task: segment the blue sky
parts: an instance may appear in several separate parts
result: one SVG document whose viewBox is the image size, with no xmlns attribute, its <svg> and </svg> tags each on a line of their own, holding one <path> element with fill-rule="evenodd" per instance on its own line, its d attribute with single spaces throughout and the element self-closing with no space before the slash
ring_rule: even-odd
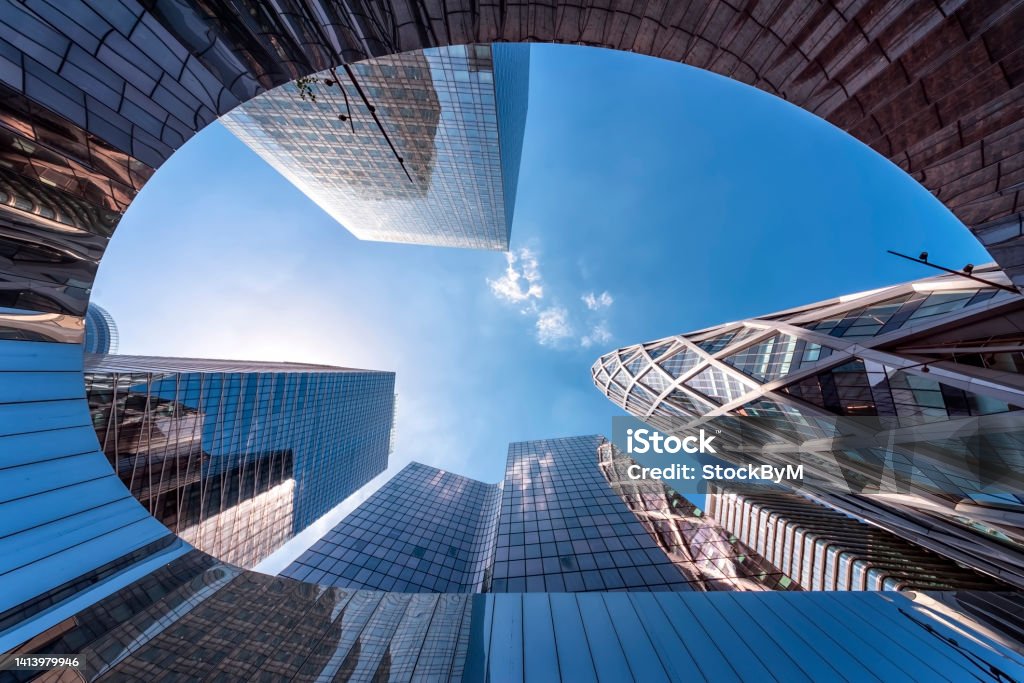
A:
<svg viewBox="0 0 1024 683">
<path fill-rule="evenodd" d="M 597 356 L 612 348 L 932 274 L 884 251 L 930 252 L 933 261 L 954 267 L 991 260 L 966 229 L 931 195 L 885 159 L 820 119 L 769 95 L 713 74 L 647 57 L 581 47 L 537 45 L 531 56 L 531 97 L 510 254 L 359 242 L 217 123 L 202 131 L 163 166 L 126 213 L 100 268 L 93 299 L 110 310 L 119 325 L 122 353 L 297 361 L 395 370 L 399 399 L 393 471 L 412 459 L 491 482 L 502 479 L 508 442 L 611 431 L 611 416 L 622 414 L 589 383 L 589 367 Z"/>
</svg>

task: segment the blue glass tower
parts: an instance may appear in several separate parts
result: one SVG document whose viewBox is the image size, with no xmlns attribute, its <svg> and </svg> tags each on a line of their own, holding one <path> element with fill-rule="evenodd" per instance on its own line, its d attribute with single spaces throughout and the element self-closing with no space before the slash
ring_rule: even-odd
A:
<svg viewBox="0 0 1024 683">
<path fill-rule="evenodd" d="M 605 437 L 594 435 L 511 443 L 508 452 L 492 585 L 493 592 L 570 592 L 626 589 L 635 590 L 692 590 L 687 577 L 677 568 L 610 485 L 598 465 L 598 449 L 606 443 Z"/>
<path fill-rule="evenodd" d="M 117 353 L 119 337 L 116 324 L 111 315 L 102 307 L 94 303 L 89 303 L 84 320 L 85 327 L 84 348 L 85 353 L 108 354 Z"/>
<path fill-rule="evenodd" d="M 493 557 L 501 490 L 501 485 L 487 484 L 418 463 L 410 463 L 332 530 L 283 571 L 282 576 L 333 586 L 409 592 L 479 592 L 485 588 Z"/>
<path fill-rule="evenodd" d="M 525 43 L 494 43 L 492 48 L 499 140 L 501 152 L 501 162 L 506 226 L 512 228 L 529 101 L 530 45 Z"/>
<path fill-rule="evenodd" d="M 343 69 L 330 69 L 264 93 L 227 114 L 222 120 L 227 128 L 354 235 L 365 240 L 496 250 L 508 250 L 529 96 L 529 45 L 478 44 L 448 46 L 365 60 Z"/>
<path fill-rule="evenodd" d="M 197 547 L 221 559 L 248 567 L 257 563 L 386 468 L 391 442 L 394 407 L 394 373 L 296 364 L 144 357 L 89 355 L 86 361 L 86 389 L 94 426 L 101 448 L 129 490 L 161 522 Z"/>
</svg>

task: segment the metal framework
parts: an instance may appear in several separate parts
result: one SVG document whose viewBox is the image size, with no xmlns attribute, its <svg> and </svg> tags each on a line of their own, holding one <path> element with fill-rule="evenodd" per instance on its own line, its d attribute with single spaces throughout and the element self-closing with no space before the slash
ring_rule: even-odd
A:
<svg viewBox="0 0 1024 683">
<path fill-rule="evenodd" d="M 1021 551 L 1024 546 L 1024 435 L 1019 412 L 1024 404 L 1024 344 L 1017 326 L 1024 320 L 1024 297 L 947 274 L 618 349 L 601 357 L 592 368 L 593 383 L 616 404 L 662 430 L 681 433 L 706 424 L 723 429 L 722 441 L 732 445 L 722 457 L 738 463 L 804 464 L 804 489 L 829 503 L 857 510 L 857 515 L 1021 586 Z M 977 269 L 993 282 L 1006 283 L 1005 275 L 992 266 Z M 946 528 L 945 532 L 925 531 L 924 521 Z M 856 506 L 846 503 L 857 493 Z"/>
<path fill-rule="evenodd" d="M 624 455 L 609 442 L 598 448 L 599 467 L 612 488 L 621 497 L 666 554 L 691 581 L 694 590 L 708 591 L 723 590 L 736 591 L 803 590 L 800 584 L 685 498 L 656 480 L 629 478 L 627 468 L 636 461 Z"/>
</svg>

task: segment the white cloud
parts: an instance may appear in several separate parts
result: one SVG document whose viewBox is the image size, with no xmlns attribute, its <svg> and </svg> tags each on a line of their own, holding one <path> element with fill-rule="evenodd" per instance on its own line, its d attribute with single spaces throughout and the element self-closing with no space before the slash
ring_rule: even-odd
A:
<svg viewBox="0 0 1024 683">
<path fill-rule="evenodd" d="M 589 310 L 595 311 L 604 308 L 610 307 L 615 301 L 608 291 L 604 291 L 600 294 L 596 296 L 594 292 L 590 292 L 581 297 L 581 299 L 586 305 Z"/>
<path fill-rule="evenodd" d="M 538 258 L 534 251 L 527 246 L 506 253 L 506 268 L 501 277 L 486 280 L 495 297 L 507 303 L 519 305 L 522 313 L 534 320 L 536 339 L 540 345 L 565 349 L 572 348 L 573 344 L 559 344 L 577 336 L 579 329 L 587 332 L 577 340 L 583 348 L 608 344 L 612 338 L 607 318 L 607 311 L 615 301 L 609 291 L 589 291 L 578 297 L 587 310 L 577 304 L 569 307 L 561 305 L 559 296 L 550 297 L 545 307 L 541 308 L 546 295 Z"/>
<path fill-rule="evenodd" d="M 506 253 L 507 266 L 505 273 L 498 279 L 486 279 L 492 291 L 498 298 L 511 303 L 534 303 L 530 300 L 542 300 L 544 293 L 538 259 L 534 253 L 527 247 Z"/>
<path fill-rule="evenodd" d="M 536 322 L 536 331 L 538 342 L 542 345 L 552 345 L 573 335 L 573 331 L 569 322 L 567 309 L 560 307 L 550 307 L 539 312 Z"/>
<path fill-rule="evenodd" d="M 592 327 L 589 333 L 581 338 L 580 342 L 582 347 L 588 348 L 596 344 L 600 345 L 609 343 L 612 339 L 612 335 L 608 327 L 607 321 L 603 320 Z"/>
</svg>

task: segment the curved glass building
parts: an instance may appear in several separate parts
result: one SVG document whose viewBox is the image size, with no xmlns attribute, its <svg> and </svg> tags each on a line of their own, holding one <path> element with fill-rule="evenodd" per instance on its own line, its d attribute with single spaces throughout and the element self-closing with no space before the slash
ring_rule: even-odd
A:
<svg viewBox="0 0 1024 683">
<path fill-rule="evenodd" d="M 804 492 L 936 551 L 1020 586 L 1024 585 L 1024 378 L 1023 296 L 1005 288 L 1009 281 L 996 266 L 974 269 L 981 281 L 946 274 L 618 349 L 601 357 L 592 368 L 593 383 L 618 406 L 666 433 L 681 434 L 702 426 L 721 430 L 719 456 L 737 464 L 802 465 Z"/>
<path fill-rule="evenodd" d="M 117 354 L 119 338 L 116 323 L 107 310 L 94 303 L 90 303 L 87 308 L 85 318 L 84 352 L 95 354 Z"/>
</svg>

